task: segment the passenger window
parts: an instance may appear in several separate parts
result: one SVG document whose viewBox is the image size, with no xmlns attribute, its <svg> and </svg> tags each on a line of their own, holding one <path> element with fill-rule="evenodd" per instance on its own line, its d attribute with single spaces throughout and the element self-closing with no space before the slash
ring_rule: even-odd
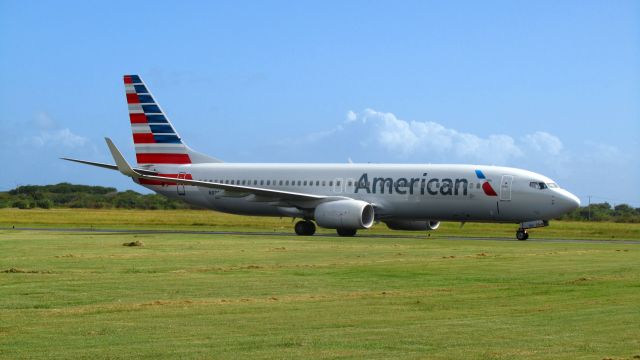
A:
<svg viewBox="0 0 640 360">
<path fill-rule="evenodd" d="M 322 186 L 326 186 L 326 185 L 325 181 L 322 181 Z"/>
<path fill-rule="evenodd" d="M 329 181 L 329 186 L 333 186 L 333 181 Z"/>
<path fill-rule="evenodd" d="M 307 181 L 304 181 L 303 184 L 305 187 L 307 185 Z"/>
<path fill-rule="evenodd" d="M 348 186 L 352 186 L 352 181 L 349 180 L 348 182 Z"/>
<path fill-rule="evenodd" d="M 336 181 L 336 186 L 340 186 L 341 182 L 340 181 Z"/>
<path fill-rule="evenodd" d="M 283 181 L 281 179 L 279 182 L 280 187 L 281 186 L 283 185 Z"/>
<path fill-rule="evenodd" d="M 477 183 L 476 186 L 477 189 L 480 189 L 481 185 L 480 183 Z"/>
<path fill-rule="evenodd" d="M 320 182 L 318 181 L 316 181 L 316 186 L 319 186 L 320 184 Z"/>
<path fill-rule="evenodd" d="M 272 181 L 269 180 L 268 179 L 266 184 L 267 186 L 271 184 L 269 183 Z"/>
<path fill-rule="evenodd" d="M 289 180 L 286 180 L 285 185 L 288 186 L 289 184 Z"/>
<path fill-rule="evenodd" d="M 299 179 L 297 182 L 298 187 L 299 186 L 301 186 L 301 182 Z"/>
</svg>

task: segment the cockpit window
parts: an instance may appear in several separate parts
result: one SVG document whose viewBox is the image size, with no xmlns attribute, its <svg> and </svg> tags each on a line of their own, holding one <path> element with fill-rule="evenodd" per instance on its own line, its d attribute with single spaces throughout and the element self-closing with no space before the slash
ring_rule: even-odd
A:
<svg viewBox="0 0 640 360">
<path fill-rule="evenodd" d="M 530 187 L 536 189 L 542 190 L 547 188 L 547 184 L 546 184 L 542 182 L 530 182 Z"/>
<path fill-rule="evenodd" d="M 559 188 L 559 186 L 555 183 L 547 183 L 547 186 L 550 188 Z"/>
</svg>

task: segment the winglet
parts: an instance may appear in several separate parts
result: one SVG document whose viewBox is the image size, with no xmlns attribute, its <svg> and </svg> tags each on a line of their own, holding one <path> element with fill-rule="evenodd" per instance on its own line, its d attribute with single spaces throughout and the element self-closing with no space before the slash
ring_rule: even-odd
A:
<svg viewBox="0 0 640 360">
<path fill-rule="evenodd" d="M 110 151 L 113 158 L 116 163 L 117 169 L 123 174 L 127 176 L 134 177 L 139 177 L 139 174 L 134 171 L 114 144 L 110 138 L 106 137 L 105 136 L 105 140 L 108 146 Z"/>
</svg>

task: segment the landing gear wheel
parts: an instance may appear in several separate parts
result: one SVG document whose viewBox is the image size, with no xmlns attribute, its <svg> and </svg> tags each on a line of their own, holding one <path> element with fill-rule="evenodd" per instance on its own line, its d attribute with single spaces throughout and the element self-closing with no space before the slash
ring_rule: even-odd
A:
<svg viewBox="0 0 640 360">
<path fill-rule="evenodd" d="M 524 229 L 518 229 L 516 233 L 516 237 L 517 239 L 522 241 L 527 240 L 529 236 L 528 232 Z"/>
<path fill-rule="evenodd" d="M 300 221 L 295 224 L 294 229 L 297 235 L 304 236 L 310 236 L 314 234 L 316 230 L 315 224 L 313 222 L 309 221 Z"/>
<path fill-rule="evenodd" d="M 340 236 L 347 237 L 351 237 L 356 235 L 357 231 L 356 229 L 351 229 L 340 228 L 336 229 L 338 235 Z"/>
</svg>

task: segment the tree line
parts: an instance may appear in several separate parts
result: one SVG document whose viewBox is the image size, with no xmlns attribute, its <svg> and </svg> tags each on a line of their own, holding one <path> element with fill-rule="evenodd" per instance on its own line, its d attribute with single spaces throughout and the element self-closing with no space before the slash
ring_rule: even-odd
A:
<svg viewBox="0 0 640 360">
<path fill-rule="evenodd" d="M 48 209 L 57 207 L 64 208 L 91 208 L 95 209 L 108 208 L 139 209 L 157 210 L 168 209 L 187 209 L 195 207 L 178 200 L 173 200 L 157 194 L 141 194 L 132 190 L 120 191 L 112 187 L 81 185 L 66 183 L 60 183 L 53 185 L 30 185 L 20 186 L 6 192 L 0 192 L 0 208 L 10 207 L 23 209 L 38 208 Z M 634 208 L 626 204 L 621 204 L 614 206 L 605 202 L 581 207 L 565 215 L 561 219 L 565 220 L 588 221 L 609 221 L 631 223 L 640 223 L 640 208 Z"/>
<path fill-rule="evenodd" d="M 6 192 L 0 192 L 0 208 L 10 207 L 23 209 L 38 208 L 84 208 L 101 209 L 105 208 L 140 209 L 156 210 L 169 209 L 179 209 L 192 208 L 190 205 L 178 200 L 173 200 L 157 194 L 141 194 L 132 190 L 120 191 L 112 187 L 92 186 L 63 183 L 52 185 L 30 185 L 20 186 Z"/>
<path fill-rule="evenodd" d="M 610 221 L 628 223 L 640 223 L 640 208 L 634 208 L 627 204 L 621 204 L 613 206 L 607 202 L 597 203 L 581 207 L 571 212 L 564 215 L 561 219 L 565 220 L 602 221 Z"/>
</svg>

